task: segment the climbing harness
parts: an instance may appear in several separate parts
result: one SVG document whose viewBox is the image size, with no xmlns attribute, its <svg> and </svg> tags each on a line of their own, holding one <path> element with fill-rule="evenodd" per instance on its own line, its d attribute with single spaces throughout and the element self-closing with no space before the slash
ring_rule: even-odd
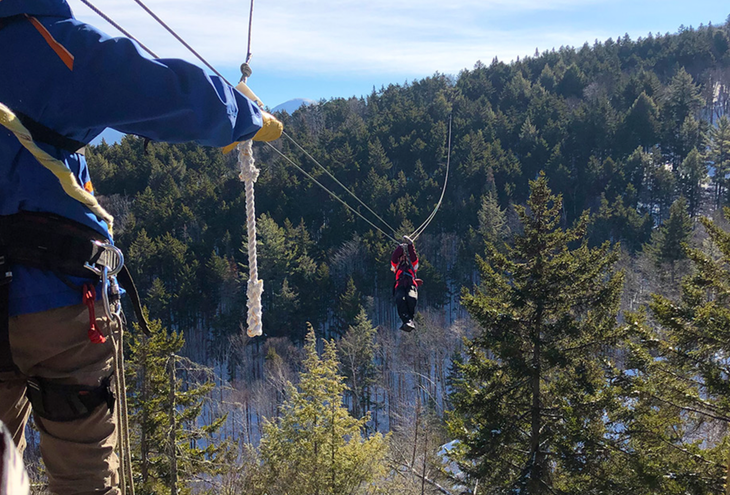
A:
<svg viewBox="0 0 730 495">
<path fill-rule="evenodd" d="M 412 285 L 419 287 L 424 283 L 421 279 L 416 278 L 415 274 L 417 270 L 412 261 L 408 249 L 408 243 L 402 243 L 398 245 L 402 251 L 402 255 L 405 259 L 407 265 L 403 266 L 408 270 L 401 270 L 401 275 L 405 275 L 412 279 Z M 400 268 L 401 263 L 400 260 L 395 267 L 392 267 L 392 271 L 396 272 L 396 279 L 393 291 L 398 287 L 399 279 L 397 276 L 398 269 Z"/>
<path fill-rule="evenodd" d="M 98 406 L 105 404 L 113 413 L 115 398 L 111 390 L 112 376 L 108 376 L 97 386 L 63 384 L 55 381 L 38 377 L 32 377 L 27 379 L 27 396 L 33 406 L 33 413 L 48 420 L 59 422 L 66 422 L 85 418 L 91 415 Z"/>
<path fill-rule="evenodd" d="M 65 276 L 73 276 L 96 279 L 101 283 L 101 295 L 105 315 L 110 323 L 116 322 L 120 340 L 115 339 L 113 325 L 109 325 L 114 353 L 115 390 L 121 406 L 116 409 L 119 438 L 122 493 L 127 493 L 127 484 L 134 495 L 131 461 L 131 453 L 123 362 L 122 334 L 123 328 L 119 283 L 130 295 L 141 330 L 149 335 L 148 324 L 142 310 L 138 293 L 126 266 L 122 252 L 99 232 L 71 220 L 47 213 L 20 212 L 13 215 L 0 217 L 0 325 L 0 370 L 15 370 L 9 343 L 9 284 L 12 279 L 11 264 L 16 263 L 55 272 L 60 279 L 67 282 Z M 5 105 L 0 104 L 0 123 L 14 134 L 22 145 L 47 169 L 54 174 L 67 194 L 84 205 L 106 223 L 111 237 L 113 230 L 113 217 L 100 206 L 90 186 L 81 188 L 72 171 L 62 162 L 44 151 L 36 144 L 34 138 L 74 153 L 81 144 L 67 138 L 25 116 L 17 115 Z M 62 421 L 84 417 L 104 402 L 113 413 L 114 397 L 108 379 L 98 387 L 73 387 L 45 382 L 37 378 L 29 378 L 27 394 L 35 412 L 45 418 Z M 88 336 L 92 343 L 103 344 L 107 339 L 96 326 L 95 301 L 95 283 L 84 284 L 82 301 L 88 307 L 90 322 Z"/>
</svg>

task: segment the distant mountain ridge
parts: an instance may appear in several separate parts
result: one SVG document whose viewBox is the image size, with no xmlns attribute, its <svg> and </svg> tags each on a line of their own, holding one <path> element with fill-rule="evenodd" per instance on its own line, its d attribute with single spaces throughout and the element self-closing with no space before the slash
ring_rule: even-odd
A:
<svg viewBox="0 0 730 495">
<path fill-rule="evenodd" d="M 272 113 L 273 112 L 285 111 L 291 115 L 299 108 L 304 105 L 310 105 L 318 103 L 314 100 L 303 98 L 295 98 L 278 105 L 272 109 Z"/>
</svg>

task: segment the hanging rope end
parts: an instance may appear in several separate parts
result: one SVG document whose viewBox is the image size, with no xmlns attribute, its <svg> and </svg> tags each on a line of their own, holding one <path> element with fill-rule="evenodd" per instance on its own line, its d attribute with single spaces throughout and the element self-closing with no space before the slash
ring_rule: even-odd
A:
<svg viewBox="0 0 730 495">
<path fill-rule="evenodd" d="M 247 300 L 248 311 L 247 326 L 248 324 L 247 335 L 251 338 L 262 335 L 262 315 L 261 296 L 263 292 L 263 280 L 253 279 L 249 279 L 247 286 Z"/>
</svg>

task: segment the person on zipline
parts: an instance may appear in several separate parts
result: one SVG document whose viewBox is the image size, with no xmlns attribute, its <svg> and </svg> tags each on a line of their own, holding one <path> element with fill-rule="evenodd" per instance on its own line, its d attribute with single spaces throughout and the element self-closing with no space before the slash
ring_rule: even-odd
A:
<svg viewBox="0 0 730 495">
<path fill-rule="evenodd" d="M 415 325 L 413 321 L 418 298 L 418 287 L 422 284 L 421 280 L 416 278 L 416 274 L 419 261 L 414 246 L 413 241 L 407 236 L 403 236 L 405 243 L 398 246 L 393 253 L 391 257 L 391 269 L 395 274 L 394 297 L 399 316 L 404 324 L 399 328 L 405 332 L 410 332 L 415 329 Z"/>
<path fill-rule="evenodd" d="M 104 270 L 110 258 L 99 256 L 112 251 L 111 218 L 96 201 L 83 148 L 107 127 L 159 141 L 177 143 L 193 141 L 201 145 L 219 147 L 250 139 L 269 141 L 277 139 L 283 131 L 281 123 L 227 83 L 192 64 L 178 59 L 153 59 L 142 52 L 138 44 L 127 38 L 114 38 L 75 18 L 66 0 L 0 0 L 0 202 L 0 416 L 21 451 L 25 447 L 24 428 L 33 410 L 50 492 L 61 495 L 120 495 L 116 450 L 117 428 L 114 405 L 113 340 L 107 337 L 120 335 L 122 319 L 100 300 L 104 294 L 118 295 Z"/>
</svg>

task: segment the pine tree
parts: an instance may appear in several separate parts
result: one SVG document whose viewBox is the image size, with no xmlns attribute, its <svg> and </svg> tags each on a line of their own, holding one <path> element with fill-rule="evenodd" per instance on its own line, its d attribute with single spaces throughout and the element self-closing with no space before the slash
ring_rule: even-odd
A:
<svg viewBox="0 0 730 495">
<path fill-rule="evenodd" d="M 691 75 L 687 73 L 684 68 L 680 68 L 671 81 L 667 89 L 665 109 L 675 128 L 678 130 L 687 118 L 691 116 L 700 108 L 703 103 L 700 88 L 695 84 Z"/>
<path fill-rule="evenodd" d="M 130 412 L 130 424 L 134 425 L 133 460 L 136 472 L 140 473 L 139 493 L 150 494 L 169 492 L 177 493 L 190 480 L 203 476 L 214 476 L 226 470 L 230 448 L 226 443 L 218 445 L 212 437 L 225 421 L 225 416 L 219 417 L 208 424 L 201 423 L 200 419 L 205 399 L 215 385 L 208 377 L 211 371 L 201 366 L 193 366 L 194 370 L 187 372 L 186 384 L 175 372 L 180 370 L 183 359 L 176 355 L 184 344 L 183 335 L 175 332 L 168 333 L 158 320 L 151 320 L 150 325 L 151 336 L 147 337 L 139 332 L 133 335 L 129 343 L 130 355 L 126 368 L 127 390 Z"/>
<path fill-rule="evenodd" d="M 662 458 L 661 446 L 679 458 L 658 474 L 665 476 L 669 472 L 683 484 L 672 493 L 721 493 L 729 461 L 727 452 L 730 445 L 727 426 L 730 421 L 730 384 L 727 379 L 730 348 L 730 234 L 722 230 L 715 222 L 703 217 L 700 221 L 719 252 L 719 258 L 694 248 L 686 250 L 697 272 L 683 279 L 681 295 L 677 301 L 655 294 L 649 308 L 659 327 L 653 328 L 638 320 L 645 333 L 643 359 L 637 359 L 637 373 L 631 379 L 648 418 L 638 422 L 634 427 L 646 444 L 653 441 L 655 457 Z M 655 418 L 660 415 L 675 417 L 673 427 L 669 428 Z M 730 215 L 726 207 L 725 214 Z"/>
<path fill-rule="evenodd" d="M 693 217 L 698 214 L 701 202 L 702 186 L 707 180 L 707 167 L 702 157 L 695 147 L 693 148 L 682 162 L 679 168 L 679 182 L 683 196 L 687 198 L 689 214 Z"/>
<path fill-rule="evenodd" d="M 637 146 L 648 147 L 655 145 L 658 141 L 660 124 L 659 119 L 659 112 L 652 98 L 642 92 L 630 108 L 625 117 L 623 124 L 623 128 L 625 147 L 627 151 L 636 149 Z"/>
<path fill-rule="evenodd" d="M 342 370 L 348 387 L 347 394 L 351 397 L 353 415 L 359 419 L 365 416 L 367 412 L 372 410 L 372 395 L 378 382 L 379 369 L 375 361 L 378 346 L 375 341 L 377 334 L 377 328 L 373 326 L 364 309 L 360 308 L 360 311 L 355 320 L 355 324 L 350 327 L 340 341 L 338 347 Z"/>
<path fill-rule="evenodd" d="M 337 316 L 340 321 L 339 326 L 339 335 L 343 335 L 351 325 L 355 324 L 362 309 L 361 303 L 362 297 L 361 293 L 358 291 L 353 278 L 351 277 L 347 280 L 347 285 L 344 292 L 339 295 L 337 307 Z"/>
<path fill-rule="evenodd" d="M 585 214 L 574 228 L 564 230 L 559 227 L 563 200 L 551 194 L 543 174 L 532 185 L 527 207 L 517 209 L 525 232 L 516 236 L 514 245 L 504 256 L 488 244 L 487 259 L 477 258 L 483 282 L 472 292 L 463 291 L 463 303 L 482 328 L 481 334 L 467 344 L 465 363 L 455 362 L 455 372 L 452 379 L 454 411 L 449 421 L 451 429 L 460 441 L 461 467 L 475 479 L 482 494 L 519 493 L 588 493 L 606 483 L 600 471 L 611 455 L 609 448 L 612 424 L 604 418 L 620 407 L 606 378 L 611 368 L 605 359 L 604 348 L 619 336 L 616 320 L 623 276 L 613 271 L 618 253 L 606 244 L 594 250 L 588 247 L 585 235 L 587 219 Z"/>
<path fill-rule="evenodd" d="M 708 157 L 714 168 L 715 194 L 715 201 L 717 207 L 723 202 L 725 193 L 727 186 L 727 174 L 730 173 L 730 120 L 726 115 L 719 119 L 717 126 L 711 129 L 710 134 L 710 148 Z"/>
<path fill-rule="evenodd" d="M 694 82 L 692 76 L 681 67 L 671 81 L 666 90 L 665 100 L 663 110 L 665 115 L 664 122 L 665 131 L 664 146 L 670 152 L 674 166 L 678 166 L 685 157 L 683 147 L 684 142 L 682 129 L 687 119 L 692 119 L 704 103 L 700 89 Z"/>
<path fill-rule="evenodd" d="M 260 444 L 261 475 L 254 493 L 293 495 L 297 494 L 330 495 L 366 493 L 367 485 L 383 473 L 383 461 L 387 448 L 386 440 L 378 432 L 369 438 L 363 438 L 362 431 L 368 420 L 367 415 L 359 420 L 352 417 L 342 403 L 346 387 L 338 370 L 337 350 L 334 342 L 325 342 L 322 358 L 317 353 L 315 331 L 310 327 L 306 338 L 304 368 L 297 387 L 290 383 L 287 388 L 287 398 L 281 407 L 280 416 L 273 421 L 267 421 L 264 426 L 264 434 Z"/>
<path fill-rule="evenodd" d="M 491 192 L 482 198 L 482 203 L 477 215 L 479 223 L 479 232 L 484 241 L 500 246 L 504 243 L 505 238 L 509 235 L 509 227 L 507 224 L 506 211 L 500 208 L 495 194 Z"/>
<path fill-rule="evenodd" d="M 644 248 L 644 252 L 650 256 L 659 268 L 669 265 L 672 283 L 674 280 L 676 263 L 686 258 L 685 250 L 692 236 L 692 221 L 687 210 L 687 203 L 684 197 L 680 197 L 671 205 L 669 219 L 660 227 L 653 232 L 650 242 Z"/>
</svg>

